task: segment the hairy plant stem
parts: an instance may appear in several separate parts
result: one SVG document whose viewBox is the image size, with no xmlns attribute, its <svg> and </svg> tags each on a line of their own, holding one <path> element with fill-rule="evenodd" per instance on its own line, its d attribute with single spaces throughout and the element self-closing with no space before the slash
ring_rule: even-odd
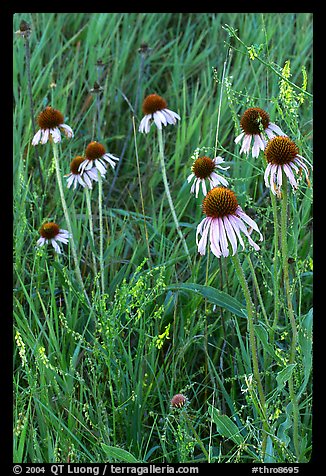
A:
<svg viewBox="0 0 326 476">
<path fill-rule="evenodd" d="M 103 213 L 102 192 L 102 177 L 99 171 L 98 172 L 98 198 L 99 214 L 99 218 L 100 240 L 100 265 L 101 285 L 102 293 L 104 296 L 105 288 L 105 277 L 104 273 L 105 269 L 103 258 L 104 254 L 103 253 Z"/>
<path fill-rule="evenodd" d="M 178 233 L 184 247 L 187 257 L 189 266 L 191 269 L 192 264 L 189 251 L 184 237 L 181 230 L 175 210 L 174 206 L 170 192 L 167 178 L 166 171 L 164 156 L 164 150 L 162 133 L 161 129 L 157 128 L 158 133 L 159 155 L 162 174 L 163 182 L 164 182 L 165 190 L 170 208 L 176 227 Z"/>
<path fill-rule="evenodd" d="M 221 108 L 223 95 L 223 88 L 224 84 L 225 74 L 227 63 L 227 58 L 224 62 L 221 83 L 221 87 L 219 101 L 218 112 L 217 125 L 215 138 L 214 155 L 215 156 L 217 155 L 217 151 L 218 137 L 220 121 Z M 229 56 L 230 50 L 229 48 L 226 55 Z"/>
<path fill-rule="evenodd" d="M 269 327 L 268 317 L 267 314 L 264 304 L 256 274 L 254 266 L 252 262 L 249 254 L 247 255 L 247 259 L 250 269 L 252 278 L 256 291 L 261 310 L 265 320 L 266 326 Z"/>
<path fill-rule="evenodd" d="M 264 459 L 266 448 L 268 432 L 268 427 L 266 415 L 266 403 L 262 384 L 259 371 L 257 348 L 256 343 L 254 327 L 254 315 L 255 313 L 254 308 L 246 278 L 237 253 L 233 256 L 231 256 L 237 275 L 245 297 L 248 319 L 249 337 L 249 341 L 251 353 L 254 377 L 257 383 L 258 393 L 260 402 L 260 409 L 262 414 L 264 431 L 262 443 L 262 456 Z"/>
<path fill-rule="evenodd" d="M 292 332 L 292 339 L 290 349 L 289 364 L 294 364 L 295 362 L 297 338 L 297 330 L 294 312 L 292 303 L 292 299 L 289 275 L 288 256 L 287 230 L 288 222 L 288 199 L 287 180 L 283 171 L 283 179 L 281 213 L 281 241 L 282 259 L 284 283 L 287 305 L 288 314 L 290 321 Z M 295 452 L 298 462 L 300 457 L 298 428 L 299 420 L 299 415 L 298 402 L 295 394 L 293 378 L 293 373 L 288 380 L 290 397 L 293 409 L 293 440 Z"/>
<path fill-rule="evenodd" d="M 69 214 L 67 205 L 65 200 L 59 161 L 57 143 L 52 142 L 54 158 L 55 162 L 56 175 L 59 189 L 61 201 L 66 221 L 69 232 L 71 236 L 70 240 L 71 248 L 75 265 L 75 270 L 77 278 L 86 298 L 88 304 L 90 305 L 90 301 L 84 286 L 79 264 L 79 259 L 78 259 L 76 247 L 74 241 L 72 227 Z"/>
<path fill-rule="evenodd" d="M 149 260 L 149 265 L 151 269 L 153 264 L 152 261 L 151 254 L 149 245 L 149 241 L 148 232 L 145 214 L 144 197 L 143 199 L 142 185 L 140 169 L 139 163 L 138 152 L 136 137 L 135 123 L 135 119 L 133 115 L 132 117 L 132 121 L 134 137 L 134 138 L 136 161 L 138 178 L 140 193 L 141 204 L 144 221 L 144 226 L 146 243 Z"/>
<path fill-rule="evenodd" d="M 88 212 L 89 224 L 90 236 L 91 234 L 93 248 L 95 248 L 94 230 L 91 203 L 90 193 L 89 189 L 85 186 L 85 191 L 87 208 Z M 96 259 L 94 251 L 92 249 L 92 254 L 93 268 L 94 276 L 95 278 L 97 274 L 97 270 Z"/>
<path fill-rule="evenodd" d="M 273 275 L 274 287 L 274 318 L 272 326 L 271 337 L 271 343 L 273 346 L 275 332 L 277 327 L 279 316 L 279 294 L 278 271 L 278 264 L 279 242 L 279 228 L 276 198 L 272 192 L 270 192 L 273 212 L 274 226 L 274 254 L 273 271 L 274 277 Z"/>
</svg>

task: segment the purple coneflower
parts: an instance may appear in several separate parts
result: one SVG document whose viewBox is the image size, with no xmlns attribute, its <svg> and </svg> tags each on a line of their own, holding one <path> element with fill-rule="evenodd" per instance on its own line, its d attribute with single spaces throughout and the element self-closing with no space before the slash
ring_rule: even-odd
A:
<svg viewBox="0 0 326 476">
<path fill-rule="evenodd" d="M 42 246 L 46 243 L 51 243 L 53 247 L 58 254 L 61 254 L 61 250 L 57 242 L 61 242 L 67 245 L 68 240 L 71 236 L 67 230 L 61 229 L 59 227 L 55 222 L 49 222 L 42 225 L 39 231 L 41 238 L 37 242 L 37 246 Z"/>
<path fill-rule="evenodd" d="M 79 170 L 80 164 L 86 159 L 81 156 L 77 156 L 71 161 L 70 166 L 70 173 L 66 175 L 67 179 L 67 186 L 69 189 L 72 185 L 75 190 L 79 183 L 83 188 L 87 188 L 92 189 L 92 181 L 98 181 L 98 175 L 96 167 L 86 170 L 86 168 L 82 174 Z"/>
<path fill-rule="evenodd" d="M 40 143 L 45 144 L 49 140 L 53 140 L 54 143 L 57 143 L 61 141 L 61 134 L 60 130 L 63 131 L 67 138 L 72 138 L 74 134 L 70 126 L 64 123 L 64 118 L 61 112 L 49 106 L 40 113 L 37 119 L 38 124 L 40 128 L 34 136 L 32 141 L 32 145 L 36 145 Z"/>
<path fill-rule="evenodd" d="M 264 178 L 266 187 L 269 187 L 274 195 L 281 196 L 282 178 L 283 180 L 283 172 L 288 179 L 293 189 L 296 190 L 298 186 L 295 174 L 301 174 L 302 170 L 304 171 L 308 185 L 310 187 L 309 172 L 307 164 L 312 168 L 311 164 L 303 157 L 298 154 L 299 150 L 295 142 L 287 137 L 281 136 L 276 136 L 268 142 L 264 152 L 268 164 L 265 171 Z"/>
<path fill-rule="evenodd" d="M 79 172 L 82 173 L 86 170 L 91 170 L 95 166 L 103 177 L 106 173 L 106 169 L 107 163 L 114 169 L 116 165 L 116 161 L 120 159 L 111 154 L 106 152 L 105 147 L 100 143 L 95 141 L 91 141 L 86 148 L 84 161 L 80 164 L 79 168 Z"/>
<path fill-rule="evenodd" d="M 240 121 L 240 125 L 243 131 L 241 134 L 236 137 L 235 142 L 236 143 L 243 139 L 240 153 L 245 152 L 247 155 L 250 151 L 252 138 L 254 139 L 252 149 L 252 157 L 258 157 L 260 150 L 265 150 L 266 142 L 263 132 L 270 139 L 276 135 L 285 136 L 281 129 L 274 123 L 270 122 L 270 118 L 267 112 L 260 108 L 253 107 L 246 110 L 243 114 Z"/>
<path fill-rule="evenodd" d="M 145 115 L 140 122 L 139 131 L 143 133 L 149 133 L 150 127 L 154 120 L 156 126 L 160 129 L 162 129 L 162 123 L 165 127 L 168 124 L 176 124 L 177 120 L 180 120 L 180 116 L 176 113 L 167 108 L 167 102 L 160 96 L 156 94 L 151 94 L 144 99 L 142 107 L 143 112 Z"/>
<path fill-rule="evenodd" d="M 224 177 L 216 173 L 217 168 L 224 170 L 226 170 L 230 167 L 222 167 L 219 165 L 225 161 L 222 157 L 217 157 L 213 159 L 205 156 L 203 157 L 199 157 L 193 162 L 192 169 L 192 174 L 189 175 L 187 179 L 189 184 L 194 177 L 194 181 L 191 188 L 191 193 L 195 193 L 197 199 L 199 190 L 201 183 L 203 195 L 207 194 L 206 180 L 208 180 L 211 189 L 221 184 L 227 187 L 228 181 Z"/>
<path fill-rule="evenodd" d="M 241 236 L 241 232 L 246 235 L 250 244 L 256 250 L 260 249 L 258 245 L 251 239 L 250 235 L 252 230 L 248 230 L 245 223 L 258 233 L 261 241 L 263 238 L 257 225 L 242 209 L 238 204 L 235 194 L 229 189 L 221 186 L 216 187 L 209 191 L 203 201 L 203 211 L 206 216 L 197 227 L 196 240 L 198 251 L 202 256 L 206 253 L 207 241 L 209 240 L 211 252 L 218 258 L 222 256 L 227 257 L 229 254 L 229 244 L 231 244 L 233 256 L 237 251 L 238 239 L 244 250 L 244 243 Z M 200 240 L 197 239 L 200 234 L 201 236 Z"/>
</svg>

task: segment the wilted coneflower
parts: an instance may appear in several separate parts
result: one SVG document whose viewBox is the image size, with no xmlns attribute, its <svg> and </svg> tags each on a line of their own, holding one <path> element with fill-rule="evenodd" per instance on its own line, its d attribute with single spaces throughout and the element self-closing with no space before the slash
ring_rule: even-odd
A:
<svg viewBox="0 0 326 476">
<path fill-rule="evenodd" d="M 189 175 L 187 180 L 189 184 L 194 177 L 194 181 L 191 188 L 191 193 L 195 193 L 197 199 L 199 190 L 201 183 L 203 195 L 207 194 L 206 180 L 208 180 L 210 185 L 211 189 L 221 184 L 227 187 L 228 181 L 224 177 L 216 173 L 217 168 L 224 170 L 226 170 L 230 167 L 222 167 L 218 164 L 224 163 L 224 159 L 221 157 L 217 157 L 213 159 L 206 156 L 202 157 L 199 157 L 193 162 L 192 167 L 192 174 Z"/>
<path fill-rule="evenodd" d="M 252 137 L 254 140 L 252 150 L 252 157 L 258 157 L 260 150 L 264 150 L 266 145 L 266 141 L 263 133 L 265 133 L 270 140 L 274 135 L 285 136 L 281 129 L 274 123 L 270 122 L 270 118 L 267 112 L 260 108 L 253 107 L 246 110 L 243 114 L 240 121 L 240 125 L 243 132 L 235 138 L 235 143 L 237 143 L 243 138 L 242 146 L 240 152 L 240 153 L 244 152 L 248 154 L 250 150 Z"/>
<path fill-rule="evenodd" d="M 61 142 L 61 135 L 60 130 L 63 131 L 67 138 L 72 138 L 74 134 L 70 126 L 64 123 L 64 118 L 61 112 L 49 106 L 40 113 L 37 119 L 38 124 L 40 128 L 36 133 L 33 138 L 32 143 L 34 146 L 40 143 L 45 144 L 49 139 L 56 143 Z"/>
<path fill-rule="evenodd" d="M 85 152 L 85 158 L 79 166 L 79 172 L 82 173 L 86 170 L 94 169 L 95 166 L 103 177 L 106 173 L 106 163 L 109 163 L 114 170 L 116 165 L 115 161 L 119 161 L 120 159 L 111 154 L 106 152 L 105 147 L 100 143 L 95 141 L 91 141 L 88 145 Z"/>
<path fill-rule="evenodd" d="M 237 239 L 244 250 L 244 243 L 241 236 L 241 232 L 246 235 L 250 244 L 256 250 L 260 249 L 258 245 L 251 239 L 250 235 L 251 231 L 247 230 L 246 223 L 260 235 L 260 242 L 263 238 L 256 223 L 246 214 L 238 204 L 236 197 L 234 192 L 227 188 L 220 186 L 209 191 L 203 201 L 203 212 L 207 215 L 197 227 L 196 240 L 198 251 L 203 256 L 206 252 L 207 241 L 209 236 L 210 248 L 213 254 L 218 258 L 222 256 L 227 257 L 229 254 L 229 246 L 228 241 L 231 244 L 233 255 L 237 252 Z M 198 235 L 202 235 L 199 241 L 198 240 Z"/>
<path fill-rule="evenodd" d="M 305 158 L 298 154 L 299 150 L 295 142 L 287 137 L 281 136 L 276 136 L 268 142 L 264 152 L 268 164 L 265 171 L 264 178 L 266 187 L 269 187 L 274 195 L 281 196 L 282 180 L 283 171 L 284 172 L 294 191 L 299 187 L 295 178 L 295 173 L 299 173 L 303 170 L 305 174 L 308 185 L 310 187 L 309 173 L 308 169 L 304 161 L 311 167 L 309 163 Z"/>
<path fill-rule="evenodd" d="M 73 188 L 76 189 L 78 183 L 84 188 L 92 189 L 92 181 L 98 181 L 98 175 L 96 167 L 86 170 L 82 174 L 79 170 L 80 164 L 86 159 L 82 156 L 77 156 L 71 161 L 70 166 L 70 173 L 66 175 L 67 179 L 67 187 L 70 188 L 73 183 Z"/>
<path fill-rule="evenodd" d="M 186 404 L 188 400 L 187 397 L 182 394 L 175 394 L 171 400 L 171 404 L 170 402 L 172 408 L 181 408 Z"/>
<path fill-rule="evenodd" d="M 168 124 L 176 124 L 177 120 L 180 120 L 180 116 L 176 113 L 172 111 L 167 108 L 167 103 L 164 98 L 156 94 L 150 94 L 144 99 L 142 107 L 143 112 L 145 115 L 140 122 L 139 131 L 143 133 L 148 133 L 153 120 L 158 128 L 158 129 L 162 129 L 162 123 L 165 127 Z"/>
<path fill-rule="evenodd" d="M 67 230 L 61 229 L 59 227 L 56 223 L 52 222 L 48 222 L 43 224 L 40 229 L 39 232 L 41 236 L 37 242 L 37 246 L 42 246 L 46 243 L 51 243 L 53 247 L 58 254 L 61 254 L 61 250 L 57 242 L 61 242 L 67 245 L 68 240 L 71 236 Z"/>
<path fill-rule="evenodd" d="M 15 32 L 18 35 L 24 38 L 29 38 L 31 34 L 31 30 L 32 32 L 30 25 L 24 20 L 22 20 L 19 27 L 19 30 Z"/>
</svg>

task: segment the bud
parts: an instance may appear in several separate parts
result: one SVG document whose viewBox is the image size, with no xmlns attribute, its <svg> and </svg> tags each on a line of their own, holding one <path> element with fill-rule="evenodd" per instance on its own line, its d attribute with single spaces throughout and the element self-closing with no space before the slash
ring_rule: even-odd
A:
<svg viewBox="0 0 326 476">
<path fill-rule="evenodd" d="M 171 407 L 174 408 L 181 408 L 185 405 L 187 401 L 187 397 L 186 397 L 182 394 L 175 394 L 171 400 Z"/>
</svg>

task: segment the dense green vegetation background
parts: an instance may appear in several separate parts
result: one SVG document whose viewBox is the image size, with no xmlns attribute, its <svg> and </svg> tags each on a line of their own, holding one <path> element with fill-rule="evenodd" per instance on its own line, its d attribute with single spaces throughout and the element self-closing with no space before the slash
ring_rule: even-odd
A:
<svg viewBox="0 0 326 476">
<path fill-rule="evenodd" d="M 23 19 L 31 25 L 31 74 L 35 115 L 49 104 L 63 112 L 76 137 L 59 145 L 62 174 L 69 173 L 69 164 L 97 134 L 95 97 L 88 93 L 98 79 L 97 60 L 106 64 L 101 70 L 100 136 L 108 151 L 122 158 L 115 172 L 110 169 L 103 184 L 105 244 L 103 264 L 106 278 L 106 292 L 103 296 L 91 271 L 91 244 L 84 190 L 65 190 L 85 286 L 93 303 L 91 310 L 85 303 L 77 283 L 69 246 L 60 258 L 49 248 L 35 250 L 39 227 L 46 220 L 54 220 L 65 228 L 50 144 L 38 147 L 39 158 L 30 144 L 33 136 L 29 103 L 24 41 L 16 34 L 13 41 L 14 81 L 14 339 L 14 457 L 16 462 L 102 462 L 106 461 L 183 462 L 251 462 L 260 460 L 263 432 L 252 373 L 243 295 L 230 260 L 198 255 L 195 239 L 196 227 L 202 218 L 201 201 L 190 194 L 187 180 L 196 148 L 213 156 L 218 125 L 217 152 L 229 164 L 228 179 L 243 209 L 256 221 L 264 236 L 260 252 L 239 252 L 257 310 L 256 329 L 260 367 L 267 401 L 269 432 L 265 462 L 292 462 L 296 460 L 292 438 L 292 413 L 287 384 L 290 373 L 294 372 L 300 412 L 300 462 L 308 461 L 311 453 L 311 405 L 312 243 L 311 213 L 312 191 L 302 179 L 299 191 L 290 198 L 289 252 L 293 297 L 299 335 L 295 368 L 287 366 L 291 332 L 286 316 L 286 302 L 281 302 L 279 324 L 275 342 L 271 342 L 270 325 L 273 319 L 275 281 L 273 218 L 269 193 L 263 183 L 264 161 L 241 155 L 233 139 L 240 133 L 239 118 L 248 106 L 261 107 L 298 145 L 303 156 L 312 161 L 312 14 L 300 13 L 16 13 L 12 22 L 15 32 Z M 166 165 L 172 198 L 193 260 L 189 266 L 166 199 L 158 158 L 158 147 L 155 125 L 147 136 L 138 133 L 143 98 L 154 91 L 165 98 L 170 108 L 182 116 L 179 124 L 164 128 Z M 170 409 L 171 396 L 181 392 L 189 398 L 186 408 L 178 411 Z M 92 195 L 95 232 L 98 237 L 98 200 L 96 187 Z M 142 207 L 136 154 L 139 162 L 146 227 Z M 184 289 L 185 284 L 209 286 L 202 289 Z M 282 269 L 277 270 L 278 287 L 282 290 Z M 151 50 L 145 55 L 138 50 L 145 42 Z M 255 275 L 246 257 L 250 253 Z M 304 94 L 306 73 L 308 94 Z M 134 136 L 132 118 L 137 128 Z"/>
</svg>

